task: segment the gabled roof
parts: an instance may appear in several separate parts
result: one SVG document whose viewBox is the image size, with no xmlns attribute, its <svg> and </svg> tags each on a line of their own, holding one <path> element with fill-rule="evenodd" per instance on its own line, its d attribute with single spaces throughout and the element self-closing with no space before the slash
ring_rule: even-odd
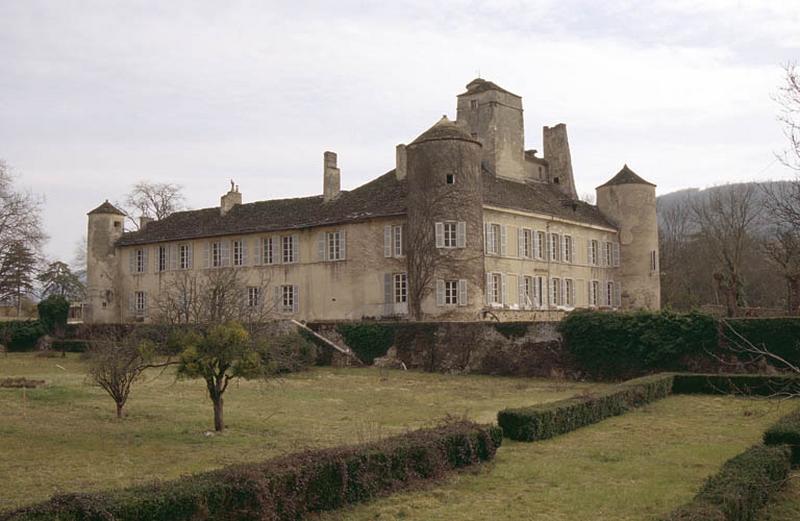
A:
<svg viewBox="0 0 800 521">
<path fill-rule="evenodd" d="M 351 191 L 344 191 L 334 200 L 324 203 L 321 195 L 308 197 L 262 201 L 234 206 L 225 216 L 221 215 L 219 207 L 179 212 L 163 219 L 151 222 L 142 230 L 124 234 L 117 242 L 118 246 L 193 239 L 216 236 L 278 231 L 361 221 L 377 217 L 402 215 L 406 212 L 405 195 L 405 181 L 398 181 L 393 170 Z"/>
<path fill-rule="evenodd" d="M 471 136 L 464 127 L 449 119 L 444 115 L 439 121 L 430 128 L 415 139 L 410 145 L 413 145 L 429 141 L 446 140 L 463 140 L 473 142 L 480 145 L 480 142 L 473 138 Z"/>
<path fill-rule="evenodd" d="M 580 201 L 573 200 L 565 196 L 557 185 L 546 183 L 521 183 L 496 177 L 484 169 L 483 174 L 483 196 L 484 204 L 504 208 L 540 214 L 549 215 L 567 220 L 616 229 L 616 227 L 606 219 L 596 206 Z"/>
<path fill-rule="evenodd" d="M 625 163 L 623 168 L 611 179 L 597 188 L 608 186 L 627 184 L 643 184 L 653 186 L 655 187 L 656 185 L 645 180 L 639 176 L 628 167 Z"/>
<path fill-rule="evenodd" d="M 100 214 L 104 214 L 125 215 L 122 211 L 118 209 L 106 199 L 101 205 L 89 212 L 87 215 Z"/>
<path fill-rule="evenodd" d="M 494 83 L 477 77 L 466 85 L 466 91 L 458 95 L 458 97 L 462 96 L 475 94 L 491 90 L 495 90 L 501 92 L 520 98 L 521 97 L 506 90 Z"/>
</svg>

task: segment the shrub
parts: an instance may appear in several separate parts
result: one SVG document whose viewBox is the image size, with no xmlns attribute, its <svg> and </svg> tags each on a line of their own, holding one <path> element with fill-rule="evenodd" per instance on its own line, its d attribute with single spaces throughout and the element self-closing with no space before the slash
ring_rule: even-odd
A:
<svg viewBox="0 0 800 521">
<path fill-rule="evenodd" d="M 264 355 L 266 363 L 270 366 L 272 371 L 279 374 L 295 372 L 306 370 L 315 363 L 317 354 L 317 349 L 315 345 L 300 334 L 296 333 L 285 333 L 269 339 L 266 346 Z"/>
<path fill-rule="evenodd" d="M 705 354 L 707 350 L 716 350 L 718 343 L 717 325 L 713 317 L 699 313 L 679 314 L 667 311 L 651 312 L 617 313 L 578 311 L 570 314 L 558 325 L 568 348 L 582 370 L 595 378 L 606 379 L 617 379 L 644 374 L 652 371 L 683 370 L 683 359 L 689 355 Z"/>
<path fill-rule="evenodd" d="M 766 445 L 788 445 L 792 451 L 792 462 L 796 464 L 800 463 L 800 408 L 784 416 L 764 433 L 763 440 Z"/>
<path fill-rule="evenodd" d="M 523 337 L 528 331 L 528 323 L 520 323 L 508 322 L 506 323 L 495 323 L 494 328 L 505 337 L 509 339 Z"/>
<path fill-rule="evenodd" d="M 33 320 L 31 321 L 16 321 L 0 322 L 0 343 L 5 343 L 9 351 L 28 351 L 34 349 L 38 341 L 46 332 L 39 321 Z"/>
<path fill-rule="evenodd" d="M 416 431 L 368 444 L 304 452 L 253 464 L 238 465 L 172 481 L 107 493 L 55 496 L 49 501 L 0 516 L 3 521 L 59 520 L 63 521 L 96 520 L 126 521 L 130 520 L 169 521 L 211 519 L 228 521 L 243 520 L 298 520 L 310 512 L 330 510 L 397 490 L 418 482 L 439 479 L 448 471 L 492 459 L 502 439 L 502 431 L 496 426 L 480 426 L 470 422 L 455 422 L 435 428 Z"/>
<path fill-rule="evenodd" d="M 336 329 L 342 336 L 346 344 L 353 350 L 360 360 L 367 364 L 372 364 L 375 358 L 385 356 L 388 350 L 394 342 L 394 331 L 391 327 L 380 324 L 360 323 L 362 324 L 339 324 Z"/>
<path fill-rule="evenodd" d="M 54 340 L 51 345 L 52 350 L 61 352 L 80 353 L 85 353 L 88 349 L 88 342 L 81 340 Z"/>
<path fill-rule="evenodd" d="M 784 395 L 788 393 L 793 394 L 800 392 L 800 377 L 791 375 L 759 375 L 737 374 L 702 374 L 680 373 L 675 375 L 673 390 L 674 394 L 730 394 L 768 396 Z"/>
<path fill-rule="evenodd" d="M 706 521 L 710 520 L 731 521 L 752 521 L 760 508 L 768 501 L 769 497 L 783 485 L 790 471 L 790 450 L 786 445 L 774 446 L 757 445 L 726 462 L 718 473 L 709 477 L 692 502 L 679 508 L 663 519 L 671 521 Z"/>
<path fill-rule="evenodd" d="M 771 353 L 781 357 L 795 366 L 800 365 L 800 318 L 757 318 L 725 319 L 729 327 L 722 323 L 721 329 L 724 341 L 729 341 L 735 345 L 739 340 L 733 330 L 757 347 L 766 349 Z M 781 369 L 785 369 L 784 364 L 774 360 L 767 360 L 773 365 Z"/>
<path fill-rule="evenodd" d="M 498 423 L 507 437 L 521 441 L 532 441 L 550 438 L 600 421 L 605 418 L 621 414 L 631 409 L 665 397 L 671 393 L 673 382 L 673 375 L 663 374 L 634 379 L 594 395 L 578 396 L 554 402 L 523 408 L 502 410 L 498 415 Z"/>
<path fill-rule="evenodd" d="M 47 333 L 54 334 L 63 335 L 66 327 L 70 305 L 69 301 L 63 296 L 59 295 L 51 295 L 39 302 L 37 306 L 40 322 Z"/>
</svg>

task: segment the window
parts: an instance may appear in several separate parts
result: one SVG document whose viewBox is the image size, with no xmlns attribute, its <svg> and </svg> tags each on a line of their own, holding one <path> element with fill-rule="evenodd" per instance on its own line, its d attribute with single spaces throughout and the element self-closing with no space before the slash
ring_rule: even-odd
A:
<svg viewBox="0 0 800 521">
<path fill-rule="evenodd" d="M 614 265 L 613 260 L 613 248 L 611 242 L 605 242 L 605 266 L 609 266 L 609 267 Z"/>
<path fill-rule="evenodd" d="M 572 237 L 568 235 L 564 235 L 563 239 L 563 243 L 564 249 L 563 247 L 564 256 L 563 261 L 568 263 L 572 263 L 574 259 L 574 251 Z"/>
<path fill-rule="evenodd" d="M 247 304 L 249 308 L 256 308 L 260 306 L 261 302 L 261 291 L 259 287 L 247 287 Z"/>
<path fill-rule="evenodd" d="M 407 273 L 397 273 L 393 275 L 393 295 L 394 303 L 406 303 L 408 294 L 407 277 Z"/>
<path fill-rule="evenodd" d="M 453 174 L 447 174 L 446 177 L 446 184 L 454 184 L 455 182 L 455 175 Z"/>
<path fill-rule="evenodd" d="M 589 264 L 594 266 L 598 265 L 599 257 L 599 245 L 597 240 L 590 240 L 589 245 Z"/>
<path fill-rule="evenodd" d="M 190 245 L 186 244 L 182 244 L 178 246 L 179 262 L 179 269 L 191 269 L 191 254 Z"/>
<path fill-rule="evenodd" d="M 161 272 L 166 271 L 168 266 L 168 250 L 166 246 L 158 246 L 158 271 Z"/>
<path fill-rule="evenodd" d="M 534 278 L 530 276 L 523 276 L 522 279 L 521 288 L 520 303 L 521 307 L 526 308 L 533 308 L 535 299 L 534 284 Z"/>
<path fill-rule="evenodd" d="M 562 304 L 561 297 L 561 282 L 559 278 L 551 278 L 551 304 L 557 306 Z"/>
<path fill-rule="evenodd" d="M 605 301 L 604 304 L 609 307 L 613 307 L 614 291 L 614 284 L 611 280 L 606 283 Z"/>
<path fill-rule="evenodd" d="M 279 302 L 281 311 L 288 313 L 296 312 L 298 308 L 298 303 L 297 286 L 291 285 L 283 285 L 279 287 L 280 289 L 280 298 Z"/>
<path fill-rule="evenodd" d="M 263 239 L 263 243 L 262 244 L 263 248 L 263 252 L 262 263 L 266 265 L 272 264 L 275 262 L 274 253 L 274 241 L 273 237 L 268 237 Z"/>
<path fill-rule="evenodd" d="M 490 303 L 497 304 L 502 304 L 503 300 L 502 295 L 502 275 L 498 273 L 493 273 L 490 277 L 491 284 L 489 289 L 490 295 Z"/>
<path fill-rule="evenodd" d="M 292 263 L 297 262 L 297 250 L 298 244 L 295 236 L 283 236 L 282 239 L 282 263 Z"/>
<path fill-rule="evenodd" d="M 470 108 L 473 109 L 477 109 L 478 107 L 478 100 L 470 100 Z"/>
<path fill-rule="evenodd" d="M 134 273 L 144 273 L 146 270 L 147 262 L 146 253 L 146 249 L 141 248 L 134 251 Z"/>
<path fill-rule="evenodd" d="M 588 300 L 589 306 L 594 307 L 598 306 L 599 300 L 599 281 L 594 280 L 589 282 L 589 298 Z"/>
<path fill-rule="evenodd" d="M 116 228 L 121 228 L 122 224 L 122 222 L 120 221 L 114 221 L 113 225 L 115 229 Z"/>
<path fill-rule="evenodd" d="M 458 280 L 448 280 L 444 282 L 445 288 L 445 299 L 444 301 L 445 305 L 458 305 Z"/>
<path fill-rule="evenodd" d="M 448 222 L 439 222 L 435 223 L 435 242 L 437 248 L 464 248 L 466 245 L 466 222 L 446 221 Z"/>
<path fill-rule="evenodd" d="M 135 292 L 134 307 L 134 311 L 136 315 L 140 316 L 144 315 L 147 309 L 147 294 L 142 291 Z"/>
<path fill-rule="evenodd" d="M 560 253 L 560 236 L 555 233 L 550 233 L 550 260 L 554 262 L 559 261 Z"/>
<path fill-rule="evenodd" d="M 536 234 L 536 239 L 535 248 L 536 258 L 543 260 L 544 258 L 544 253 L 546 244 L 545 241 L 545 233 L 539 230 Z"/>
<path fill-rule="evenodd" d="M 211 267 L 222 267 L 222 242 L 212 242 L 210 246 L 210 255 Z"/>
<path fill-rule="evenodd" d="M 456 248 L 456 222 L 443 222 L 444 232 L 444 248 Z"/>
<path fill-rule="evenodd" d="M 233 246 L 233 266 L 243 266 L 246 258 L 244 241 L 240 239 L 241 240 L 234 240 L 232 244 Z"/>
<path fill-rule="evenodd" d="M 571 279 L 565 279 L 564 290 L 564 304 L 568 306 L 575 306 L 574 297 L 574 281 Z"/>
<path fill-rule="evenodd" d="M 344 252 L 342 236 L 342 232 L 338 231 L 333 232 L 326 232 L 325 236 L 326 250 L 326 260 L 333 261 L 344 260 Z"/>
<path fill-rule="evenodd" d="M 544 297 L 545 293 L 544 288 L 545 288 L 544 277 L 540 276 L 536 276 L 534 279 L 534 303 L 537 308 L 541 308 L 544 307 Z"/>
<path fill-rule="evenodd" d="M 653 272 L 657 271 L 657 254 L 656 250 L 652 250 L 650 253 L 650 271 Z"/>
<path fill-rule="evenodd" d="M 524 258 L 533 258 L 534 253 L 533 250 L 533 235 L 532 230 L 528 229 L 524 229 L 520 228 L 518 236 L 518 253 L 519 257 Z"/>
<path fill-rule="evenodd" d="M 501 225 L 486 223 L 485 228 L 486 249 L 486 253 L 489 254 L 499 255 L 503 253 L 503 241 L 504 229 Z"/>
<path fill-rule="evenodd" d="M 395 257 L 399 257 L 403 255 L 403 251 L 402 232 L 403 229 L 401 225 L 392 226 L 392 245 L 393 253 Z"/>
</svg>

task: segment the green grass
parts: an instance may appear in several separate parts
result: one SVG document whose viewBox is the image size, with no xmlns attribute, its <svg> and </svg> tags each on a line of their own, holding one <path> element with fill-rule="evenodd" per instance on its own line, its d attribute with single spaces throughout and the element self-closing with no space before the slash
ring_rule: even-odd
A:
<svg viewBox="0 0 800 521">
<path fill-rule="evenodd" d="M 787 410 L 767 401 L 705 396 L 674 396 L 621 416 L 543 442 L 527 443 L 505 441 L 494 463 L 476 471 L 459 474 L 447 483 L 424 490 L 396 495 L 340 512 L 319 516 L 320 521 L 341 520 L 494 520 L 580 521 L 585 520 L 647 520 L 669 511 L 692 498 L 704 480 L 729 459 L 760 439 L 762 431 Z"/>
<path fill-rule="evenodd" d="M 243 382 L 231 385 L 225 396 L 226 433 L 218 436 L 205 436 L 212 427 L 212 410 L 202 381 L 176 381 L 172 372 L 151 371 L 134 389 L 128 404 L 128 417 L 120 421 L 114 417 L 114 403 L 103 391 L 88 384 L 79 358 L 38 358 L 30 354 L 0 355 L 0 377 L 21 376 L 47 380 L 45 389 L 0 389 L 0 510 L 47 498 L 57 492 L 98 490 L 145 482 L 155 478 L 167 479 L 232 463 L 258 460 L 300 449 L 361 442 L 430 424 L 450 414 L 493 423 L 498 409 L 567 397 L 595 385 L 556 382 L 545 380 L 428 374 L 413 372 L 322 368 L 270 382 Z"/>
</svg>

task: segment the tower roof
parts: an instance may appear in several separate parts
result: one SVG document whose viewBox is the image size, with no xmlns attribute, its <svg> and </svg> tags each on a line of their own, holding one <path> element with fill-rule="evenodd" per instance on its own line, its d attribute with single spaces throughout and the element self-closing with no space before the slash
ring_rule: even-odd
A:
<svg viewBox="0 0 800 521">
<path fill-rule="evenodd" d="M 634 172 L 625 163 L 623 168 L 611 179 L 597 188 L 609 186 L 628 184 L 643 184 L 655 187 L 656 185 L 645 180 Z"/>
<path fill-rule="evenodd" d="M 423 142 L 441 140 L 461 140 L 473 142 L 479 144 L 481 143 L 469 135 L 466 129 L 455 122 L 450 120 L 444 115 L 439 121 L 430 128 L 415 139 L 410 145 L 418 144 Z"/>
<path fill-rule="evenodd" d="M 88 213 L 88 215 L 97 214 L 102 214 L 125 215 L 122 211 L 117 208 L 107 200 L 102 204 Z"/>
<path fill-rule="evenodd" d="M 458 96 L 470 95 L 492 90 L 494 90 L 508 94 L 519 98 L 519 96 L 504 89 L 493 82 L 480 78 L 476 78 L 466 85 L 467 90 Z"/>
</svg>

